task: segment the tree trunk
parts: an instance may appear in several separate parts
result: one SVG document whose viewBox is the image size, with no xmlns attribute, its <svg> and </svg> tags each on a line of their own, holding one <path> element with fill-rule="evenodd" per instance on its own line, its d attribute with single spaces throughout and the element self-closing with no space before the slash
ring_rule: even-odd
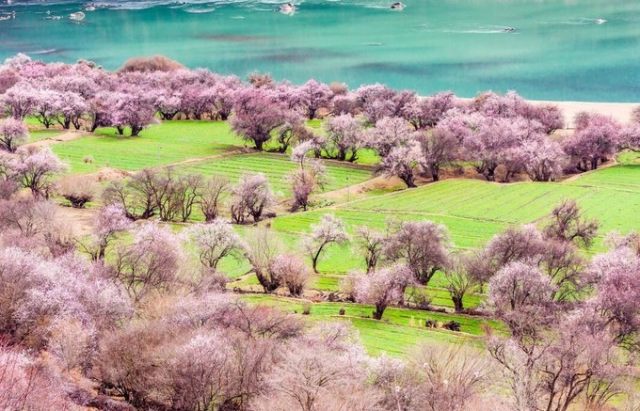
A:
<svg viewBox="0 0 640 411">
<path fill-rule="evenodd" d="M 378 304 L 376 304 L 376 307 L 374 312 L 373 313 L 373 318 L 377 320 L 381 320 L 384 312 L 386 308 L 386 306 Z"/>
<path fill-rule="evenodd" d="M 323 249 L 325 244 L 322 244 L 317 251 L 312 257 L 312 267 L 314 271 L 314 273 L 318 274 L 317 268 L 317 264 L 321 253 Z"/>
<path fill-rule="evenodd" d="M 454 305 L 455 312 L 461 312 L 464 310 L 463 301 L 462 297 L 460 296 L 452 296 L 452 300 Z"/>
<path fill-rule="evenodd" d="M 439 181 L 439 167 L 436 165 L 432 165 L 429 167 L 432 178 L 433 181 L 435 182 Z"/>
<path fill-rule="evenodd" d="M 415 181 L 414 183 L 414 178 L 413 174 L 406 174 L 404 175 L 399 177 L 404 181 L 408 188 L 415 188 L 416 186 Z"/>
</svg>

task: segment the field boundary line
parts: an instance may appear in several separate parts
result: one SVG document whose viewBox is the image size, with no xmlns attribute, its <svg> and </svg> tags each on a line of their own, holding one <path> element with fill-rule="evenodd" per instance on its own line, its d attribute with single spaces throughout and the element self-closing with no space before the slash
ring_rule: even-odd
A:
<svg viewBox="0 0 640 411">
<path fill-rule="evenodd" d="M 75 131 L 64 131 L 57 135 L 33 142 L 24 144 L 21 146 L 26 147 L 45 147 L 57 144 L 76 140 L 92 134 L 82 131 L 79 130 Z"/>
</svg>

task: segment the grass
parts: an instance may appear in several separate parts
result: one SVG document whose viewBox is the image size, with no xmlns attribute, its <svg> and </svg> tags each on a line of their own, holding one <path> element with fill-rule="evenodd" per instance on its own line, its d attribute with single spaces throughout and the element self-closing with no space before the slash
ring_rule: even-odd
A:
<svg viewBox="0 0 640 411">
<path fill-rule="evenodd" d="M 465 249 L 481 247 L 493 236 L 511 225 L 530 223 L 540 224 L 553 207 L 565 199 L 576 199 L 586 215 L 601 222 L 600 236 L 593 249 L 599 251 L 603 249 L 602 238 L 610 231 L 640 230 L 640 154 L 626 151 L 618 157 L 619 165 L 591 172 L 557 183 L 539 183 L 529 182 L 500 184 L 468 179 L 450 179 L 418 188 L 391 192 L 382 189 L 358 195 L 356 201 L 349 197 L 331 198 L 339 203 L 323 208 L 281 216 L 269 222 L 289 252 L 300 254 L 302 238 L 325 213 L 332 213 L 344 220 L 353 239 L 357 226 L 365 225 L 382 231 L 389 220 L 430 220 L 447 226 L 453 247 Z M 176 163 L 179 172 L 227 176 L 233 183 L 245 172 L 266 174 L 275 192 L 281 197 L 290 197 L 290 189 L 285 177 L 295 166 L 286 155 L 267 153 L 249 153 L 231 152 L 245 147 L 244 142 L 234 134 L 226 123 L 213 122 L 171 121 L 145 129 L 139 137 L 117 137 L 113 129 L 100 130 L 95 135 L 53 145 L 53 150 L 70 165 L 72 173 L 86 173 L 109 167 L 130 171 Z M 480 336 L 485 324 L 503 332 L 502 324 L 482 318 L 389 307 L 382 322 L 369 318 L 372 308 L 364 305 L 323 302 L 312 304 L 310 319 L 314 321 L 350 321 L 359 332 L 362 342 L 371 354 L 403 355 L 417 342 L 457 343 L 470 341 L 474 344 L 481 344 Z M 309 287 L 322 292 L 339 291 L 341 278 L 350 271 L 365 268 L 353 240 L 349 245 L 328 247 L 318 266 L 320 274 L 313 277 Z M 378 162 L 377 154 L 363 149 L 356 165 L 325 161 L 329 178 L 325 191 L 333 191 L 365 181 L 371 176 L 371 169 L 361 164 L 373 165 Z M 437 273 L 426 290 L 420 289 L 431 298 L 433 306 L 452 308 L 443 274 Z M 266 295 L 245 295 L 247 302 L 273 305 L 290 312 L 301 312 L 303 301 Z M 245 259 L 226 258 L 221 262 L 220 269 L 236 280 L 250 269 Z M 428 329 L 423 324 L 428 319 L 443 322 L 454 320 L 462 324 L 462 333 Z M 246 276 L 231 285 L 251 289 L 258 288 L 255 276 Z M 465 300 L 465 307 L 481 305 L 483 295 L 470 293 Z M 54 137 L 60 130 L 32 132 L 32 141 Z M 241 235 L 246 236 L 254 227 L 236 227 Z M 308 125 L 321 132 L 321 121 L 313 120 Z M 341 306 L 347 310 L 344 316 L 337 315 Z M 89 164 L 84 161 L 89 155 L 94 159 Z"/>
<path fill-rule="evenodd" d="M 60 158 L 70 164 L 71 173 L 85 173 L 94 172 L 104 167 L 108 167 L 130 171 L 134 171 L 149 167 L 155 167 L 183 161 L 221 154 L 227 151 L 243 147 L 243 141 L 233 133 L 227 123 L 221 122 L 169 121 L 158 125 L 154 125 L 142 131 L 139 137 L 120 136 L 116 135 L 115 129 L 99 129 L 94 135 L 75 140 L 54 145 L 53 150 Z M 91 162 L 83 161 L 88 157 L 93 158 Z"/>
<path fill-rule="evenodd" d="M 32 143 L 48 139 L 51 139 L 59 135 L 63 134 L 63 131 L 54 129 L 50 129 L 48 130 L 44 129 L 44 130 L 31 131 L 29 136 L 28 143 Z"/>
<path fill-rule="evenodd" d="M 505 332 L 504 326 L 496 321 L 485 318 L 391 307 L 386 310 L 382 320 L 378 321 L 368 318 L 374 308 L 368 305 L 325 302 L 311 304 L 310 319 L 322 321 L 349 320 L 358 331 L 365 347 L 371 355 L 386 353 L 392 355 L 404 355 L 415 344 L 422 342 L 468 343 L 481 344 L 480 338 L 484 333 L 484 327 L 488 326 L 500 333 Z M 244 295 L 243 299 L 251 303 L 273 306 L 288 312 L 301 313 L 306 302 L 299 300 L 281 297 L 262 295 Z M 426 319 L 443 323 L 454 320 L 461 324 L 461 332 L 452 332 L 442 329 L 432 329 L 424 327 Z M 340 317 L 339 312 L 341 308 L 345 308 L 345 315 Z"/>
<path fill-rule="evenodd" d="M 596 171 L 563 183 L 541 183 L 529 182 L 506 184 L 497 184 L 478 180 L 458 179 L 447 180 L 414 189 L 358 200 L 338 206 L 330 212 L 345 220 L 352 231 L 359 224 L 381 229 L 390 219 L 407 220 L 431 220 L 445 225 L 450 233 L 455 247 L 467 248 L 480 246 L 509 225 L 538 223 L 545 218 L 555 205 L 566 199 L 575 199 L 583 209 L 585 216 L 597 219 L 601 224 L 601 237 L 594 249 L 602 250 L 602 236 L 613 230 L 624 232 L 640 228 L 640 215 L 637 211 L 640 207 L 640 165 L 621 165 Z M 281 231 L 297 233 L 307 231 L 309 226 L 317 221 L 327 211 L 320 210 L 307 213 L 284 216 L 274 221 L 273 226 Z"/>
<path fill-rule="evenodd" d="M 478 180 L 446 180 L 415 189 L 374 196 L 324 209 L 282 216 L 272 221 L 272 227 L 294 247 L 300 236 L 309 231 L 312 224 L 317 223 L 324 214 L 331 213 L 344 220 L 352 236 L 358 226 L 365 225 L 382 231 L 388 220 L 431 220 L 445 225 L 449 230 L 452 243 L 459 248 L 474 248 L 483 246 L 490 238 L 511 225 L 530 223 L 541 224 L 554 206 L 564 199 L 576 199 L 587 217 L 596 219 L 601 223 L 600 234 L 591 252 L 604 250 L 603 238 L 611 231 L 627 232 L 631 230 L 640 230 L 640 214 L 636 212 L 640 207 L 640 165 L 634 165 L 638 155 L 627 154 L 622 165 L 594 171 L 562 183 L 524 183 L 502 184 L 490 183 Z M 311 287 L 323 291 L 337 291 L 343 274 L 353 270 L 365 268 L 362 259 L 352 247 L 334 247 L 329 248 L 319 264 L 320 275 L 312 280 Z M 443 275 L 438 272 L 425 292 L 432 298 L 432 305 L 452 308 Z M 481 304 L 482 295 L 470 294 L 465 299 L 465 306 L 470 308 Z"/>
<path fill-rule="evenodd" d="M 235 155 L 228 157 L 197 162 L 179 167 L 180 172 L 201 174 L 207 176 L 214 175 L 221 175 L 227 177 L 234 184 L 243 173 L 264 173 L 268 178 L 273 190 L 281 197 L 287 197 L 291 196 L 290 184 L 286 178 L 289 172 L 293 171 L 298 166 L 290 160 L 288 155 L 269 153 L 253 153 L 249 154 Z M 325 161 L 328 180 L 323 191 L 332 191 L 365 181 L 371 176 L 371 171 L 365 168 L 334 162 Z"/>
</svg>

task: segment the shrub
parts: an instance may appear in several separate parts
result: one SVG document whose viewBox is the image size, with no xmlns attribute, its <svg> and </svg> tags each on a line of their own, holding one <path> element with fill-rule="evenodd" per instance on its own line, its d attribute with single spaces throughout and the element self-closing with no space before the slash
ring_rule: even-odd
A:
<svg viewBox="0 0 640 411">
<path fill-rule="evenodd" d="M 302 315 L 310 315 L 311 311 L 311 304 L 307 302 L 306 301 L 303 305 L 302 309 Z"/>
<path fill-rule="evenodd" d="M 64 198 L 70 202 L 73 208 L 83 208 L 86 204 L 94 199 L 95 195 L 95 187 L 88 177 L 79 177 L 77 178 L 71 178 L 63 180 L 58 186 L 58 191 Z"/>
<path fill-rule="evenodd" d="M 158 55 L 150 57 L 138 57 L 127 60 L 120 71 L 124 73 L 129 72 L 152 72 L 159 71 L 166 72 L 175 71 L 184 68 L 184 66 L 176 61 L 164 56 Z"/>
<path fill-rule="evenodd" d="M 451 320 L 443 325 L 443 328 L 453 331 L 458 332 L 461 330 L 461 325 L 460 323 L 453 320 Z"/>
</svg>

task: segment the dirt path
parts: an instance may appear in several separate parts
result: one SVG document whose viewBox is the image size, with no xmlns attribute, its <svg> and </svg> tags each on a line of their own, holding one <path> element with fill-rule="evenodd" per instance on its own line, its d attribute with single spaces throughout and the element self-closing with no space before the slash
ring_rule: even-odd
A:
<svg viewBox="0 0 640 411">
<path fill-rule="evenodd" d="M 93 222 L 98 209 L 96 208 L 90 208 L 78 209 L 60 205 L 56 205 L 57 218 L 65 222 L 71 230 L 75 238 L 85 236 L 91 233 Z"/>
<path fill-rule="evenodd" d="M 253 153 L 257 153 L 255 150 L 247 148 L 243 148 L 241 149 L 237 149 L 226 151 L 222 153 L 208 156 L 202 157 L 191 158 L 172 163 L 160 165 L 151 168 L 154 169 L 160 169 L 168 167 L 172 167 L 191 164 L 208 161 L 211 160 L 224 158 L 236 155 L 248 154 Z"/>
<path fill-rule="evenodd" d="M 24 144 L 24 146 L 39 147 L 46 147 L 55 144 L 63 142 L 72 141 L 80 138 L 91 134 L 81 131 L 68 131 L 52 137 L 31 143 Z"/>
<path fill-rule="evenodd" d="M 398 178 L 389 178 L 382 176 L 378 176 L 357 184 L 356 184 L 332 191 L 321 193 L 315 196 L 315 198 L 324 200 L 333 201 L 336 203 L 331 207 L 341 206 L 345 204 L 362 198 L 367 192 L 375 190 L 387 190 L 396 187 L 404 187 L 404 183 Z M 395 192 L 394 190 L 389 193 Z"/>
</svg>

